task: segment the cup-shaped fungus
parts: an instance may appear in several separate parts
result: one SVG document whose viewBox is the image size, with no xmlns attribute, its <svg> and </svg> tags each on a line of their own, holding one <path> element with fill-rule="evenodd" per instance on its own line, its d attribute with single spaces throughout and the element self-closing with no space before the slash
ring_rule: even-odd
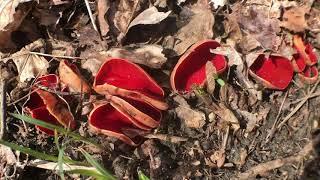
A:
<svg viewBox="0 0 320 180">
<path fill-rule="evenodd" d="M 107 95 L 116 95 L 128 98 L 147 103 L 161 110 L 164 110 L 168 108 L 167 104 L 162 100 L 164 96 L 164 92 L 160 86 L 139 66 L 127 60 L 123 59 L 116 58 L 112 58 L 107 60 L 101 67 L 98 72 L 95 78 L 93 87 L 96 92 L 100 94 Z"/>
<path fill-rule="evenodd" d="M 306 84 L 312 84 L 316 82 L 318 78 L 318 71 L 317 66 L 313 65 L 315 66 L 309 66 L 302 72 L 298 74 L 298 75 L 302 82 L 304 82 Z"/>
<path fill-rule="evenodd" d="M 161 112 L 148 104 L 143 102 L 130 99 L 126 99 L 127 101 L 115 96 L 108 96 L 107 98 L 110 102 L 101 103 L 94 108 L 91 112 L 89 116 L 89 125 L 95 133 L 99 133 L 119 139 L 128 144 L 134 146 L 138 144 L 139 135 L 132 137 L 128 134 L 126 132 L 127 129 L 135 129 L 147 132 L 158 125 L 161 118 Z"/>
<path fill-rule="evenodd" d="M 276 55 L 270 55 L 268 58 L 267 56 L 261 53 L 250 67 L 249 70 L 250 75 L 257 81 L 263 84 L 266 88 L 280 90 L 284 90 L 290 83 L 292 79 L 293 75 L 293 68 L 290 61 L 284 57 Z"/>
<path fill-rule="evenodd" d="M 49 89 L 54 90 L 58 87 L 59 78 L 53 74 L 49 74 L 51 75 L 46 75 L 38 78 L 28 101 L 25 108 L 28 113 L 34 118 L 57 125 L 60 125 L 66 128 L 74 129 L 76 127 L 76 123 L 72 114 L 68 108 L 67 103 L 63 99 L 52 93 L 45 90 L 40 89 L 35 85 L 39 85 L 45 87 Z M 50 135 L 53 135 L 53 131 L 36 125 L 36 128 Z"/>
<path fill-rule="evenodd" d="M 300 57 L 304 59 L 305 63 L 309 66 L 311 66 L 317 63 L 317 57 L 314 49 L 310 43 L 305 43 L 301 37 L 297 35 L 296 34 L 293 38 L 293 42 L 294 46 L 296 49 Z"/>
<path fill-rule="evenodd" d="M 218 74 L 223 73 L 227 66 L 227 62 L 224 56 L 215 54 L 210 52 L 210 49 L 214 49 L 220 46 L 220 44 L 213 40 L 205 40 L 195 44 L 181 57 L 171 73 L 170 82 L 173 90 L 179 92 L 191 92 L 193 85 L 199 86 L 204 85 L 206 79 L 206 75 L 205 68 L 208 61 L 212 63 L 216 69 Z"/>
</svg>

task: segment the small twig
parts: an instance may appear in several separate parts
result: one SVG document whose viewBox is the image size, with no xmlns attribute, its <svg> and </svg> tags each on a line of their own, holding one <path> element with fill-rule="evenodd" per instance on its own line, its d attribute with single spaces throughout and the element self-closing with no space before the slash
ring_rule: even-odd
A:
<svg viewBox="0 0 320 180">
<path fill-rule="evenodd" d="M 302 150 L 296 154 L 288 157 L 286 158 L 282 158 L 266 162 L 255 166 L 244 172 L 239 174 L 239 179 L 242 180 L 253 178 L 254 178 L 259 174 L 263 174 L 268 171 L 278 168 L 279 168 L 287 164 L 290 164 L 301 161 L 304 157 L 308 155 L 313 149 L 313 145 L 316 144 L 318 144 L 320 140 L 320 136 L 317 136 L 316 138 L 306 144 Z"/>
<path fill-rule="evenodd" d="M 316 89 L 319 83 L 320 83 L 320 79 L 317 80 L 317 81 L 306 97 L 304 97 L 304 99 L 290 112 L 277 127 L 279 129 L 295 114 L 310 98 L 312 94 Z"/>
<path fill-rule="evenodd" d="M 268 135 L 266 137 L 265 144 L 267 144 L 273 137 L 276 131 L 276 127 L 282 111 L 286 98 L 287 100 L 288 92 L 290 91 L 287 91 L 282 102 L 277 115 L 275 119 L 271 129 L 269 131 Z"/>
<path fill-rule="evenodd" d="M 6 84 L 7 84 L 5 79 L 1 77 L 0 80 L 0 119 L 1 117 L 0 124 L 0 139 L 4 139 L 3 138 L 5 134 L 6 116 Z"/>
<path fill-rule="evenodd" d="M 165 141 L 170 141 L 168 142 L 176 143 L 183 142 L 188 140 L 188 138 L 181 137 L 168 135 L 166 134 L 150 134 L 143 136 L 146 138 L 153 139 L 157 139 Z"/>
<path fill-rule="evenodd" d="M 83 59 L 85 58 L 78 57 L 68 56 L 64 56 L 54 55 L 43 53 L 38 52 L 34 52 L 30 51 L 29 54 L 38 55 L 48 57 L 58 58 L 67 59 Z"/>
<path fill-rule="evenodd" d="M 309 99 L 314 98 L 320 96 L 320 92 L 316 92 L 314 93 L 310 95 L 309 94 Z M 304 97 L 299 99 L 298 99 L 290 103 L 291 104 L 296 104 L 304 100 L 306 98 Z"/>
<path fill-rule="evenodd" d="M 88 0 L 84 0 L 86 5 L 89 16 L 92 24 L 95 31 L 99 33 L 98 29 L 95 23 L 92 12 L 90 8 L 89 1 Z"/>
</svg>

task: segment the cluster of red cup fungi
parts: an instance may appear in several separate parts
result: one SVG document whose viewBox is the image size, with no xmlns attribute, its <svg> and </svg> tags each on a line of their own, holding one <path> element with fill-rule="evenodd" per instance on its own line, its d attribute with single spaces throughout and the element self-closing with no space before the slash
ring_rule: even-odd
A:
<svg viewBox="0 0 320 180">
<path fill-rule="evenodd" d="M 89 126 L 97 133 L 117 138 L 130 145 L 137 145 L 141 139 L 141 133 L 146 133 L 158 126 L 162 117 L 161 111 L 169 108 L 164 101 L 164 92 L 160 86 L 139 66 L 125 59 L 113 58 L 106 60 L 99 70 L 94 80 L 93 88 L 90 87 L 81 76 L 79 71 L 76 66 L 64 60 L 60 62 L 59 71 L 59 77 L 54 74 L 46 75 L 38 78 L 26 106 L 26 111 L 30 113 L 32 117 L 73 129 L 77 126 L 72 114 L 69 109 L 64 97 L 58 96 L 52 92 L 56 90 L 68 92 L 70 90 L 78 92 L 92 93 L 92 89 L 97 93 L 104 96 L 104 100 L 94 103 L 94 107 L 89 115 L 88 120 Z M 298 51 L 291 60 L 279 55 L 270 55 L 260 54 L 249 68 L 250 75 L 257 81 L 261 83 L 267 88 L 283 90 L 290 84 L 295 70 L 304 82 L 309 84 L 315 82 L 318 76 L 318 70 L 316 66 L 317 60 L 316 56 L 311 45 L 303 42 L 302 38 L 298 36 L 294 36 L 294 48 Z M 209 49 L 215 49 L 221 45 L 213 40 L 205 40 L 194 45 L 180 58 L 173 71 L 170 78 L 170 82 L 173 90 L 180 93 L 192 91 L 193 85 L 203 86 L 206 82 L 206 65 L 209 61 L 216 69 L 217 74 L 223 73 L 228 67 L 226 58 L 222 55 L 211 53 Z M 39 130 L 52 135 L 52 131 L 41 127 L 37 127 Z M 52 90 L 48 91 L 38 88 L 39 85 Z M 139 130 L 140 133 L 131 133 Z"/>
<path fill-rule="evenodd" d="M 137 145 L 141 137 L 127 133 L 135 130 L 147 132 L 159 125 L 162 115 L 161 110 L 167 109 L 167 104 L 163 101 L 164 93 L 162 89 L 143 69 L 127 60 L 123 59 L 117 59 L 113 58 L 108 60 L 103 64 L 94 80 L 93 88 L 97 93 L 105 96 L 105 99 L 97 103 L 89 115 L 89 126 L 96 132 L 117 138 L 131 145 Z M 72 114 L 69 109 L 64 97 L 57 96 L 53 91 L 61 91 L 68 92 L 70 90 L 77 92 L 91 93 L 91 89 L 81 76 L 79 71 L 76 66 L 64 60 L 60 62 L 59 71 L 59 76 L 52 74 L 43 76 L 37 79 L 30 97 L 25 109 L 34 118 L 43 120 L 56 125 L 61 125 L 67 128 L 73 129 L 77 126 Z M 38 129 L 50 135 L 53 135 L 53 131 L 37 126 Z M 41 86 L 50 89 L 49 92 L 38 87 Z"/>
</svg>

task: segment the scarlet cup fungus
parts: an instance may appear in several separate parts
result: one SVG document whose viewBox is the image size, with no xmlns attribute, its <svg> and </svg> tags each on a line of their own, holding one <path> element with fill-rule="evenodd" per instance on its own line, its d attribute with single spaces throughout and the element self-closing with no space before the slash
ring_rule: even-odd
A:
<svg viewBox="0 0 320 180">
<path fill-rule="evenodd" d="M 318 70 L 316 66 L 316 65 L 312 66 L 308 66 L 303 72 L 298 74 L 298 75 L 302 82 L 304 82 L 306 84 L 312 84 L 316 82 L 318 78 L 319 74 L 318 75 Z"/>
<path fill-rule="evenodd" d="M 97 74 L 94 81 L 94 89 L 97 93 L 107 95 L 117 95 L 123 97 L 125 97 L 139 101 L 145 102 L 161 110 L 164 110 L 168 108 L 166 103 L 161 100 L 164 96 L 164 92 L 160 86 L 139 66 L 125 59 L 113 58 L 109 59 L 102 65 Z"/>
<path fill-rule="evenodd" d="M 26 105 L 26 111 L 34 118 L 48 122 L 57 125 L 61 125 L 67 128 L 74 129 L 76 125 L 75 121 L 71 112 L 69 111 L 67 103 L 61 98 L 51 93 L 33 86 L 34 93 L 33 91 L 30 95 L 30 98 Z M 55 74 L 50 74 L 38 78 L 36 84 L 43 86 L 52 90 L 58 88 L 59 84 L 59 79 Z M 50 135 L 53 135 L 53 131 L 36 125 L 36 128 Z"/>
<path fill-rule="evenodd" d="M 309 66 L 311 66 L 317 63 L 317 57 L 313 48 L 310 43 L 305 43 L 300 36 L 296 35 L 293 38 L 293 42 L 294 46 L 299 54 L 300 57 L 305 60 L 305 63 Z"/>
<path fill-rule="evenodd" d="M 290 83 L 292 79 L 293 75 L 293 69 L 289 60 L 281 56 L 273 55 L 269 55 L 271 56 L 267 57 L 263 54 L 260 54 L 251 66 L 250 65 L 249 71 L 250 75 L 256 80 L 261 83 L 266 87 L 270 89 L 284 90 Z"/>
<path fill-rule="evenodd" d="M 220 46 L 220 44 L 213 40 L 205 40 L 195 44 L 180 58 L 178 62 L 174 68 L 172 73 L 170 79 L 171 86 L 174 91 L 181 92 L 190 92 L 193 85 L 198 85 L 200 86 L 204 84 L 206 79 L 205 67 L 207 62 L 209 61 L 213 64 L 216 69 L 218 74 L 224 72 L 227 66 L 227 62 L 224 56 L 211 53 L 209 49 L 214 49 Z"/>
<path fill-rule="evenodd" d="M 110 136 L 117 138 L 130 145 L 136 145 L 141 138 L 139 135 L 133 136 L 127 133 L 126 130 L 130 129 L 144 132 L 148 132 L 159 125 L 162 115 L 160 110 L 164 110 L 167 109 L 167 105 L 163 100 L 164 92 L 160 86 L 141 68 L 128 60 L 115 58 L 112 58 L 107 60 L 100 68 L 94 81 L 94 90 L 100 94 L 105 95 L 106 99 L 106 102 L 98 104 L 91 112 L 89 116 L 89 125 L 95 132 Z"/>
</svg>

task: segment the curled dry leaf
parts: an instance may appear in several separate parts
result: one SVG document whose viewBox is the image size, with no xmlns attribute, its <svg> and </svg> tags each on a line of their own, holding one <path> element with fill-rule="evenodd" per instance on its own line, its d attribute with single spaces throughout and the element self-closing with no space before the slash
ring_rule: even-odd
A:
<svg viewBox="0 0 320 180">
<path fill-rule="evenodd" d="M 147 9 L 141 13 L 134 19 L 132 21 L 129 25 L 129 26 L 127 30 L 128 32 L 130 28 L 134 26 L 139 25 L 155 24 L 159 23 L 168 17 L 171 12 L 172 11 L 164 12 L 159 12 L 157 8 L 153 6 Z"/>
<path fill-rule="evenodd" d="M 181 96 L 177 96 L 173 98 L 175 99 L 174 100 L 179 103 L 179 105 L 176 109 L 175 107 L 175 112 L 176 112 L 178 117 L 184 122 L 187 127 L 192 128 L 202 128 L 205 124 L 205 114 L 199 111 L 197 111 L 190 107 L 186 100 Z"/>
<path fill-rule="evenodd" d="M 190 46 L 199 41 L 212 38 L 213 36 L 213 30 L 212 30 L 214 23 L 214 17 L 211 11 L 207 5 L 200 4 L 196 4 L 189 9 L 188 7 L 181 11 L 191 11 L 192 15 L 187 18 L 189 18 L 189 22 L 178 30 L 175 37 L 177 40 L 174 49 L 177 53 L 178 55 L 182 55 Z"/>
<path fill-rule="evenodd" d="M 16 9 L 20 3 L 20 0 L 2 0 L 0 3 L 0 49 L 8 48 L 8 47 L 12 46 L 11 35 L 11 33 L 17 29 L 29 11 L 30 8 L 26 6 L 20 9 Z"/>
<path fill-rule="evenodd" d="M 109 18 L 112 20 L 108 21 L 113 23 L 108 25 L 112 26 L 111 25 L 115 28 L 117 32 L 116 31 L 118 41 L 121 41 L 125 35 L 128 29 L 130 23 L 137 15 L 143 11 L 143 9 L 147 7 L 149 3 L 147 0 L 122 0 L 118 1 L 113 1 L 110 7 L 111 12 L 109 13 L 111 14 Z"/>
<path fill-rule="evenodd" d="M 132 62 L 139 64 L 145 65 L 151 68 L 161 68 L 161 67 L 167 60 L 167 59 L 163 53 L 162 54 L 163 49 L 161 46 L 155 45 L 143 45 L 141 46 L 130 47 L 118 48 L 113 48 L 107 51 L 106 54 L 111 57 L 117 58 L 121 58 L 130 60 Z"/>
<path fill-rule="evenodd" d="M 81 75 L 79 69 L 74 65 L 70 63 L 65 60 L 61 60 L 59 66 L 58 70 L 59 72 L 59 76 L 62 83 L 63 83 L 74 91 L 76 92 L 89 93 L 90 93 L 91 89 L 87 82 L 84 79 Z"/>
<path fill-rule="evenodd" d="M 49 63 L 48 62 L 44 57 L 36 55 L 37 54 L 30 54 L 30 52 L 44 47 L 45 44 L 43 40 L 38 40 L 34 42 L 21 49 L 19 52 L 12 54 L 12 58 L 17 68 L 19 74 L 19 78 L 20 82 L 23 82 L 30 79 L 47 73 L 47 68 L 49 67 Z"/>
<path fill-rule="evenodd" d="M 110 8 L 110 4 L 109 0 L 98 0 L 97 3 L 97 10 L 98 14 L 97 18 L 99 23 L 100 31 L 100 32 L 102 36 L 106 36 L 109 31 L 109 25 L 106 19 L 105 20 L 105 15 L 109 9 Z"/>
<path fill-rule="evenodd" d="M 230 123 L 232 128 L 235 132 L 240 129 L 240 124 L 238 119 L 230 109 L 223 104 L 221 102 L 219 105 L 219 110 L 218 108 L 215 112 L 219 117 L 225 121 Z"/>
<path fill-rule="evenodd" d="M 293 7 L 286 9 L 285 10 L 282 19 L 281 26 L 285 28 L 294 32 L 303 32 L 308 26 L 305 18 L 306 12 L 307 14 L 310 9 L 306 6 L 303 6 L 299 7 Z"/>
</svg>

